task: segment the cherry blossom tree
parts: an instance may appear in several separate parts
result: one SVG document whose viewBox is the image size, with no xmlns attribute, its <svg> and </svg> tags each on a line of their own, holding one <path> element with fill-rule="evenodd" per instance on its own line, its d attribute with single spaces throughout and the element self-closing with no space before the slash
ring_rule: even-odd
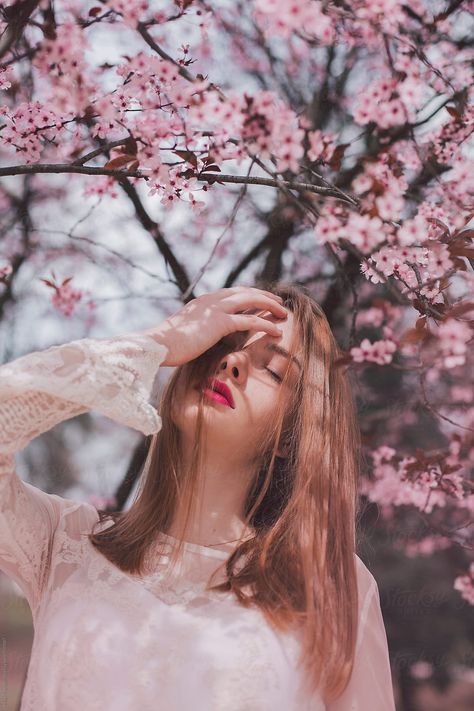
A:
<svg viewBox="0 0 474 711">
<path fill-rule="evenodd" d="M 104 298 L 80 272 L 87 263 L 107 279 L 119 267 L 148 279 L 141 296 L 154 285 L 165 298 L 185 303 L 204 289 L 285 278 L 307 286 L 321 303 L 344 349 L 341 365 L 354 373 L 367 458 L 361 493 L 380 517 L 377 527 L 407 559 L 446 551 L 452 562 L 450 587 L 460 599 L 474 605 L 473 513 L 474 409 L 472 338 L 474 234 L 473 1 L 464 0 L 253 0 L 232 2 L 115 0 L 14 0 L 0 8 L 0 86 L 4 98 L 0 108 L 1 205 L 0 328 L 6 330 L 31 292 L 62 322 L 76 318 L 89 329 L 104 323 Z M 113 503 L 124 506 L 131 485 L 120 485 Z M 127 211 L 121 226 L 104 222 L 116 210 Z M 75 208 L 58 215 L 71 198 Z M 107 208 L 94 226 L 94 211 Z M 146 235 L 146 259 L 139 253 Z"/>
</svg>

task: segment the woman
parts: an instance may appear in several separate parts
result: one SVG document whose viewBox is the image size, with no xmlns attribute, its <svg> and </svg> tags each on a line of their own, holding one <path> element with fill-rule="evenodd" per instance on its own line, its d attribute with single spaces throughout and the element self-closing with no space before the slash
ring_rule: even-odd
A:
<svg viewBox="0 0 474 711">
<path fill-rule="evenodd" d="M 199 296 L 156 327 L 141 333 L 106 339 L 84 339 L 25 356 L 0 368 L 0 470 L 1 476 L 0 567 L 22 587 L 33 612 L 35 635 L 21 711 L 123 710 L 284 711 L 394 711 L 394 705 L 386 638 L 376 581 L 356 554 L 357 486 L 359 442 L 353 402 L 346 375 L 336 362 L 340 353 L 322 310 L 301 287 L 279 284 L 268 290 L 240 286 Z M 148 435 L 154 434 L 134 501 L 126 512 L 97 511 L 92 505 L 47 494 L 21 480 L 14 472 L 14 453 L 56 423 L 92 409 Z M 148 399 L 159 365 L 176 367 L 164 391 L 159 414 Z"/>
</svg>

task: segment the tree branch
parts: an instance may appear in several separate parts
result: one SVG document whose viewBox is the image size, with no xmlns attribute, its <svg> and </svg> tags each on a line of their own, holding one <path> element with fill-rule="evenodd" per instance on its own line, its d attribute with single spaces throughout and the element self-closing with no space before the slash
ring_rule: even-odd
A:
<svg viewBox="0 0 474 711">
<path fill-rule="evenodd" d="M 274 187 L 283 187 L 300 192 L 311 192 L 327 197 L 333 197 L 354 206 L 358 205 L 357 199 L 352 196 L 343 194 L 335 188 L 321 187 L 309 183 L 280 180 L 269 178 L 250 176 L 238 176 L 211 172 L 211 173 L 202 172 L 195 175 L 199 181 L 212 184 L 216 182 L 234 184 L 244 184 Z M 118 179 L 131 177 L 149 180 L 149 176 L 139 171 L 113 170 L 102 167 L 80 165 L 77 161 L 73 164 L 36 164 L 16 166 L 10 166 L 0 169 L 0 177 L 25 174 L 46 173 L 57 174 L 66 173 L 114 177 Z M 96 151 L 92 152 L 97 155 Z"/>
</svg>

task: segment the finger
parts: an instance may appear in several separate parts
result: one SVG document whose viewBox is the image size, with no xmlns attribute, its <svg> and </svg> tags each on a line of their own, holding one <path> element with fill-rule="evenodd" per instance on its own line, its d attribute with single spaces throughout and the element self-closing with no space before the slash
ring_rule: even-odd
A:
<svg viewBox="0 0 474 711">
<path fill-rule="evenodd" d="M 275 336 L 280 336 L 282 332 L 281 328 L 275 323 L 265 318 L 254 315 L 235 314 L 237 315 L 232 316 L 232 321 L 236 331 L 248 331 L 246 330 L 263 331 Z"/>
<path fill-rule="evenodd" d="M 234 310 L 242 311 L 247 308 L 252 308 L 256 310 L 268 310 L 274 315 L 279 318 L 283 318 L 287 316 L 288 310 L 280 303 L 262 294 L 250 295 L 243 293 L 232 297 L 231 297 L 234 304 Z"/>
<path fill-rule="evenodd" d="M 235 287 L 233 287 L 234 289 L 243 290 L 250 290 L 270 297 L 280 302 L 284 301 L 282 297 L 278 295 L 273 293 L 273 292 L 255 287 L 247 287 L 243 285 L 239 285 Z"/>
</svg>

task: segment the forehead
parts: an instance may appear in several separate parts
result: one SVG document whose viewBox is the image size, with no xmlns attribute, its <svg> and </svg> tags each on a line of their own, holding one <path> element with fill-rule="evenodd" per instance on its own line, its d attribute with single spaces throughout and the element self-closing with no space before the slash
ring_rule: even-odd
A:
<svg viewBox="0 0 474 711">
<path fill-rule="evenodd" d="M 258 331 L 250 330 L 248 338 L 245 343 L 248 345 L 257 341 L 267 341 L 276 344 L 289 351 L 292 346 L 293 340 L 297 356 L 299 351 L 298 344 L 298 337 L 297 326 L 292 312 L 288 311 L 288 317 L 283 320 L 276 317 L 268 311 L 265 311 L 260 314 L 270 321 L 277 323 L 282 332 L 281 336 L 275 337 L 269 334 L 265 331 Z"/>
</svg>

